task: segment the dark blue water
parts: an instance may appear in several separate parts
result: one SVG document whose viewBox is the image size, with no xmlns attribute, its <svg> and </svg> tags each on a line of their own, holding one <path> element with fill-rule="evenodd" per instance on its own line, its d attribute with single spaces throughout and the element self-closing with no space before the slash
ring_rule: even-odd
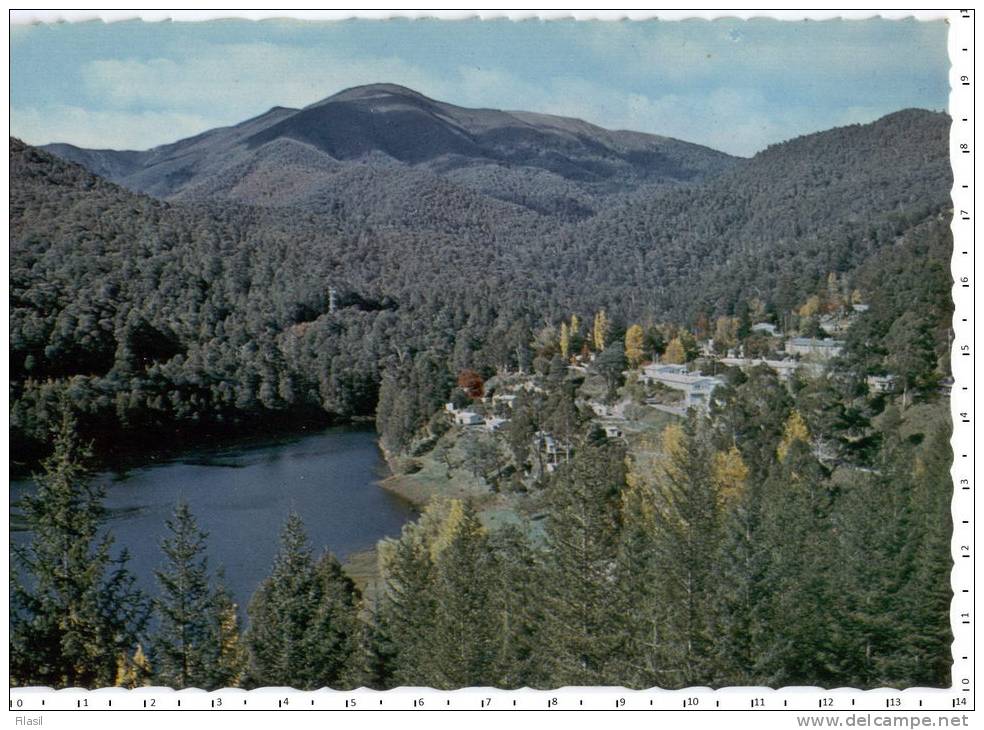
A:
<svg viewBox="0 0 984 730">
<path fill-rule="evenodd" d="M 350 553 L 370 548 L 382 537 L 398 535 L 403 525 L 415 516 L 412 506 L 377 485 L 386 472 L 372 429 L 336 428 L 297 438 L 242 442 L 235 445 L 189 452 L 160 463 L 143 464 L 118 473 L 101 473 L 95 478 L 106 485 L 106 505 L 110 512 L 108 527 L 115 537 L 115 548 L 126 547 L 131 553 L 130 567 L 143 589 L 153 594 L 156 589 L 153 571 L 162 565 L 160 542 L 166 532 L 165 522 L 180 499 L 188 502 L 200 526 L 208 532 L 209 567 L 224 566 L 226 583 L 242 608 L 268 573 L 277 549 L 280 530 L 289 512 L 295 511 L 302 517 L 316 555 L 327 547 L 343 561 Z M 11 483 L 11 504 L 34 485 L 29 479 Z M 29 532 L 11 535 L 18 542 L 29 539 Z"/>
</svg>

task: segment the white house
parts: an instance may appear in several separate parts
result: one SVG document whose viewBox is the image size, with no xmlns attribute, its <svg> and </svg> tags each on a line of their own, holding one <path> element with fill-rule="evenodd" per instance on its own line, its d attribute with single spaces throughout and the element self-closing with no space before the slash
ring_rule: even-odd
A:
<svg viewBox="0 0 984 730">
<path fill-rule="evenodd" d="M 666 374 L 672 374 L 683 375 L 688 374 L 687 366 L 682 364 L 669 364 L 653 363 L 644 366 L 642 369 L 642 379 L 649 378 L 654 379 L 659 376 Z"/>
<path fill-rule="evenodd" d="M 606 437 L 610 439 L 618 438 L 622 438 L 624 434 L 622 430 L 616 425 L 612 424 L 606 424 L 603 426 Z"/>
<path fill-rule="evenodd" d="M 612 408 L 605 404 L 592 401 L 588 404 L 596 416 L 603 417 L 611 416 Z"/>
<path fill-rule="evenodd" d="M 778 333 L 777 327 L 773 324 L 765 322 L 762 322 L 752 325 L 751 331 L 766 334 L 773 337 L 777 335 Z"/>
<path fill-rule="evenodd" d="M 684 365 L 650 365 L 643 368 L 641 378 L 646 384 L 659 383 L 666 387 L 683 392 L 684 396 L 683 406 L 687 408 L 692 407 L 707 408 L 711 394 L 715 388 L 724 383 L 720 378 L 705 376 L 699 373 L 689 373 Z"/>
<path fill-rule="evenodd" d="M 790 338 L 786 344 L 786 352 L 792 355 L 809 356 L 824 360 L 838 356 L 842 351 L 845 344 L 843 340 L 807 338 Z"/>
<path fill-rule="evenodd" d="M 455 424 L 466 426 L 479 425 L 485 421 L 479 414 L 471 411 L 459 411 L 455 413 Z"/>
<path fill-rule="evenodd" d="M 781 380 L 786 381 L 790 379 L 797 370 L 802 369 L 815 373 L 820 369 L 816 363 L 807 363 L 795 360 L 781 360 L 742 358 L 723 358 L 719 361 L 725 365 L 746 369 L 761 365 L 765 365 L 778 374 Z"/>
<path fill-rule="evenodd" d="M 569 457 L 571 452 L 571 448 L 569 444 L 557 441 L 551 434 L 543 431 L 539 431 L 534 434 L 533 444 L 534 448 L 543 453 L 545 457 L 545 467 L 548 472 L 552 472 L 559 463 L 566 461 Z"/>
<path fill-rule="evenodd" d="M 886 375 L 882 376 L 876 375 L 866 377 L 866 382 L 871 393 L 890 393 L 895 390 L 896 378 L 892 375 Z"/>
<path fill-rule="evenodd" d="M 500 394 L 496 393 L 492 398 L 493 404 L 503 404 L 512 409 L 517 398 L 516 394 Z"/>
<path fill-rule="evenodd" d="M 491 432 L 497 431 L 508 422 L 508 419 L 492 416 L 494 417 L 487 417 L 484 421 L 486 429 Z"/>
</svg>

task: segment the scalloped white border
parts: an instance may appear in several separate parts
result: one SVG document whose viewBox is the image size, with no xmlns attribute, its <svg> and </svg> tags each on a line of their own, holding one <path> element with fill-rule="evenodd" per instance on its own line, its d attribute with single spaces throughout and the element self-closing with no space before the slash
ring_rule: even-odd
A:
<svg viewBox="0 0 984 730">
<path fill-rule="evenodd" d="M 954 483 L 968 478 L 970 490 L 955 489 L 952 508 L 954 522 L 951 621 L 954 632 L 954 687 L 944 690 L 921 689 L 833 690 L 806 687 L 661 690 L 631 690 L 598 687 L 508 691 L 478 688 L 444 691 L 406 687 L 382 692 L 370 690 L 301 692 L 280 688 L 175 691 L 167 688 L 76 690 L 17 688 L 10 690 L 10 720 L 42 718 L 49 725 L 70 718 L 72 727 L 131 725 L 130 710 L 143 712 L 139 721 L 150 727 L 171 727 L 177 716 L 144 711 L 146 701 L 154 700 L 155 708 L 212 712 L 211 722 L 221 722 L 214 709 L 291 710 L 404 710 L 432 726 L 451 716 L 420 711 L 436 709 L 599 710 L 662 709 L 657 721 L 683 727 L 694 721 L 683 718 L 695 710 L 719 709 L 715 716 L 735 727 L 796 727 L 788 714 L 815 715 L 824 710 L 837 710 L 843 727 L 852 715 L 858 727 L 870 726 L 901 711 L 938 727 L 942 717 L 959 726 L 961 714 L 973 709 L 973 691 L 961 693 L 965 680 L 974 688 L 974 558 L 976 517 L 974 496 L 975 332 L 974 302 L 975 150 L 963 155 L 960 144 L 974 144 L 976 125 L 973 85 L 976 78 L 973 19 L 963 20 L 958 10 L 657 10 L 260 10 L 10 10 L 11 26 L 42 22 L 118 21 L 133 20 L 192 22 L 224 18 L 325 20 L 406 18 L 487 19 L 665 20 L 767 17 L 786 21 L 871 18 L 931 20 L 948 19 L 951 88 L 949 112 L 954 121 L 951 131 L 951 158 L 954 174 L 954 255 L 951 266 L 954 279 L 953 414 Z M 236 726 L 260 724 L 263 713 L 235 713 Z M 313 725 L 321 715 L 310 713 L 291 714 L 291 724 Z M 3 309 L 8 316 L 9 263 L 5 260 Z M 3 640 L 1 666 L 9 671 L 9 645 Z M 42 710 L 78 710 L 85 703 L 86 713 L 52 714 Z M 774 712 L 749 712 L 755 699 Z M 951 705 L 954 699 L 970 695 L 967 707 Z M 9 351 L 3 351 L 3 367 L 9 378 Z M 499 715 L 488 715 L 477 724 L 491 725 Z M 970 546 L 971 560 L 963 559 L 961 545 Z M 645 715 L 623 714 L 622 723 Z M 970 356 L 960 354 L 963 344 L 972 347 Z M 960 83 L 964 74 L 972 79 L 969 88 Z M 695 700 L 698 704 L 683 712 L 684 703 Z M 970 211 L 970 221 L 963 220 L 959 210 Z M 9 555 L 5 550 L 4 565 L 9 575 Z M 960 285 L 962 276 L 969 277 L 970 287 Z M 0 397 L 9 411 L 6 389 Z M 964 423 L 960 413 L 969 413 L 970 424 Z M 9 107 L 9 77 L 4 102 Z M 964 613 L 970 614 L 971 625 L 964 624 Z M 2 454 L 9 471 L 9 453 Z M 575 724 L 593 716 L 585 713 Z M 9 532 L 8 513 L 3 518 Z M 9 597 L 3 597 L 9 612 Z"/>
</svg>

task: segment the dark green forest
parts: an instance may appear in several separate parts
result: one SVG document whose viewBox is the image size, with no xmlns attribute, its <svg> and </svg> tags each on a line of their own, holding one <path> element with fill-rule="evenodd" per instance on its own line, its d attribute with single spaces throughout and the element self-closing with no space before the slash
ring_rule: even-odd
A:
<svg viewBox="0 0 984 730">
<path fill-rule="evenodd" d="M 44 151 L 10 140 L 10 410 L 12 470 L 36 472 L 39 491 L 22 506 L 32 542 L 11 551 L 11 674 L 14 685 L 99 686 L 496 687 L 760 685 L 943 687 L 950 686 L 950 426 L 946 409 L 951 317 L 949 117 L 908 109 L 881 119 L 776 144 L 748 160 L 712 160 L 692 179 L 634 181 L 624 188 L 576 187 L 516 169 L 503 174 L 515 188 L 487 195 L 489 168 L 441 176 L 416 168 L 344 170 L 348 184 L 323 197 L 231 199 L 228 185 L 166 201 L 131 192 Z M 542 427 L 572 446 L 573 457 L 529 487 L 543 508 L 536 523 L 487 529 L 468 500 L 437 499 L 396 539 L 380 543 L 378 580 L 360 590 L 332 554 L 308 543 L 302 514 L 290 516 L 268 578 L 250 600 L 244 625 L 208 553 L 208 538 L 186 506 L 177 504 L 164 542 L 156 596 L 142 595 L 106 528 L 101 493 L 90 477 L 107 458 L 165 432 L 178 442 L 244 430 L 274 430 L 374 417 L 381 443 L 392 455 L 429 447 L 446 401 L 470 402 L 458 379 L 518 370 L 535 374 L 543 389 L 520 401 L 506 436 L 513 471 L 531 467 L 530 438 Z M 689 363 L 719 318 L 734 319 L 737 343 L 754 352 L 753 319 L 823 337 L 818 307 L 849 301 L 856 290 L 867 304 L 843 335 L 846 349 L 817 375 L 783 382 L 768 367 L 722 369 L 712 405 L 667 427 L 646 459 L 597 429 L 579 402 L 585 381 L 559 354 L 553 327 L 571 316 L 607 312 L 606 343 L 567 342 L 598 354 L 590 373 L 619 388 L 633 337 L 649 355 L 677 346 Z M 871 394 L 865 378 L 888 373 L 898 380 L 895 394 Z"/>
</svg>

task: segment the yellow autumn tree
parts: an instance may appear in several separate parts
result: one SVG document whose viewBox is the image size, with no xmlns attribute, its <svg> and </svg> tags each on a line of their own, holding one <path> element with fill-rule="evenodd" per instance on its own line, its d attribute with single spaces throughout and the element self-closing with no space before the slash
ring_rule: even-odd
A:
<svg viewBox="0 0 984 730">
<path fill-rule="evenodd" d="M 630 366 L 637 367 L 643 358 L 644 352 L 643 348 L 644 338 L 644 333 L 642 327 L 637 324 L 633 324 L 627 329 L 625 337 L 625 354 Z"/>
<path fill-rule="evenodd" d="M 578 336 L 580 332 L 580 319 L 576 314 L 572 314 L 570 321 L 570 334 L 572 338 Z"/>
<path fill-rule="evenodd" d="M 605 311 L 602 310 L 595 315 L 593 329 L 592 333 L 594 346 L 596 351 L 600 352 L 604 350 L 606 343 L 606 339 L 610 325 Z"/>
<path fill-rule="evenodd" d="M 230 687 L 239 687 L 245 677 L 249 659 L 249 655 L 240 630 L 236 604 L 230 600 L 222 604 L 218 609 L 218 639 L 219 649 L 216 663 L 224 675 L 223 684 Z"/>
<path fill-rule="evenodd" d="M 737 334 L 739 322 L 737 318 L 723 316 L 717 319 L 714 334 L 714 339 L 715 345 L 719 345 L 725 349 L 733 347 L 737 344 Z"/>
<path fill-rule="evenodd" d="M 570 331 L 566 322 L 561 324 L 559 343 L 560 354 L 562 359 L 566 361 L 569 357 L 570 345 Z"/>
<path fill-rule="evenodd" d="M 808 427 L 805 421 L 798 411 L 793 411 L 785 423 L 783 436 L 777 448 L 777 455 L 780 461 L 785 460 L 790 448 L 794 442 L 799 441 L 805 444 L 809 443 L 810 435 Z"/>
<path fill-rule="evenodd" d="M 464 507 L 460 500 L 452 499 L 449 503 L 443 519 L 437 527 L 437 531 L 430 543 L 429 548 L 431 560 L 436 562 L 441 553 L 453 542 L 465 516 Z"/>
<path fill-rule="evenodd" d="M 674 337 L 667 346 L 662 358 L 663 362 L 674 364 L 682 364 L 686 362 L 686 351 L 680 337 Z"/>
<path fill-rule="evenodd" d="M 661 438 L 662 453 L 660 463 L 663 472 L 673 481 L 680 481 L 684 475 L 679 472 L 679 464 L 685 463 L 686 449 L 686 441 L 683 428 L 675 423 L 664 428 Z"/>
<path fill-rule="evenodd" d="M 412 546 L 414 551 L 422 555 L 426 554 L 432 561 L 436 560 L 445 547 L 453 540 L 453 535 L 464 514 L 463 506 L 459 500 L 440 497 L 435 497 L 425 507 L 419 519 L 404 526 L 400 538 L 382 540 L 378 546 L 378 562 L 381 574 L 387 574 L 396 552 L 397 542 Z"/>
<path fill-rule="evenodd" d="M 621 495 L 621 502 L 622 522 L 626 525 L 634 523 L 649 532 L 653 532 L 657 529 L 656 514 L 658 508 L 656 502 L 656 493 L 645 476 L 637 473 L 633 476 L 633 471 L 628 471 L 627 476 L 627 484 Z"/>
<path fill-rule="evenodd" d="M 663 459 L 662 452 L 661 435 L 639 434 L 637 445 L 626 458 L 626 481 L 629 486 L 637 486 L 652 491 L 656 486 L 656 476 Z"/>
<path fill-rule="evenodd" d="M 759 321 L 765 317 L 766 311 L 766 304 L 758 297 L 753 297 L 748 304 L 749 315 L 753 321 Z"/>
<path fill-rule="evenodd" d="M 799 308 L 798 313 L 800 317 L 806 318 L 811 317 L 818 313 L 820 309 L 820 302 L 819 297 L 814 295 L 808 298 L 808 300 Z"/>
<path fill-rule="evenodd" d="M 130 689 L 143 686 L 149 686 L 152 673 L 150 663 L 139 643 L 132 657 L 125 654 L 120 654 L 117 660 L 117 669 L 115 681 L 115 686 Z"/>
<path fill-rule="evenodd" d="M 729 450 L 715 453 L 713 457 L 711 474 L 718 497 L 718 503 L 720 507 L 728 507 L 738 501 L 745 492 L 749 471 L 737 448 L 732 446 Z"/>
</svg>

